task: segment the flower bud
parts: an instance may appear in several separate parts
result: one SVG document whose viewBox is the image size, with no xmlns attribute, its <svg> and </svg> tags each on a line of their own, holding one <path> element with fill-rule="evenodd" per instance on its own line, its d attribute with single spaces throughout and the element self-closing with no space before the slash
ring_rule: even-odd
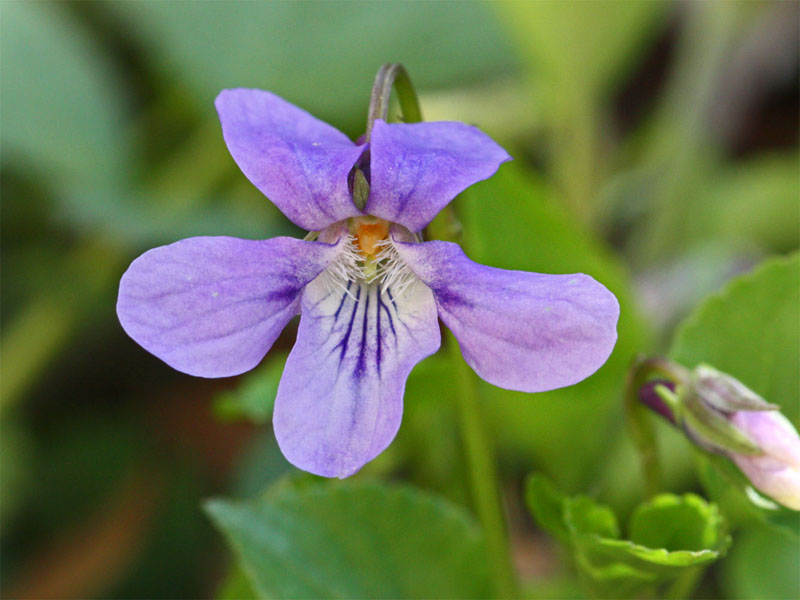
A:
<svg viewBox="0 0 800 600">
<path fill-rule="evenodd" d="M 795 510 L 800 510 L 800 437 L 790 422 L 779 411 L 738 411 L 729 416 L 730 422 L 749 437 L 760 447 L 762 454 L 751 456 L 728 452 L 728 456 L 733 460 L 754 486 L 785 506 Z"/>
<path fill-rule="evenodd" d="M 768 403 L 738 380 L 709 366 L 700 364 L 690 373 L 683 371 L 676 365 L 675 373 L 681 375 L 674 381 L 663 379 L 649 381 L 638 389 L 639 400 L 672 423 L 682 428 L 689 439 L 702 449 L 729 457 L 749 479 L 753 486 L 787 507 L 800 511 L 800 437 L 790 422 L 780 413 L 777 405 Z M 664 372 L 663 364 L 659 374 Z"/>
</svg>

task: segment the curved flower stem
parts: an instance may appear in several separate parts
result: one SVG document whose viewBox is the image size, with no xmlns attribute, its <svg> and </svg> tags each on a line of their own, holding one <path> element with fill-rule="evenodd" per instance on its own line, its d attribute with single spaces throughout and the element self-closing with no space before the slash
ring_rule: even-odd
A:
<svg viewBox="0 0 800 600">
<path fill-rule="evenodd" d="M 496 596 L 500 598 L 513 598 L 519 596 L 517 580 L 512 564 L 502 507 L 493 450 L 483 425 L 483 418 L 481 414 L 475 376 L 462 357 L 455 337 L 448 332 L 447 344 L 456 379 L 457 391 L 457 407 L 469 476 L 472 499 L 485 535 L 491 572 L 494 580 Z"/>
<path fill-rule="evenodd" d="M 387 120 L 392 88 L 395 89 L 402 113 L 404 123 L 422 122 L 422 115 L 416 93 L 409 76 L 404 67 L 398 63 L 386 63 L 379 70 L 376 76 L 371 95 L 366 130 L 366 139 L 369 140 L 375 119 Z"/>
<path fill-rule="evenodd" d="M 642 359 L 638 357 L 629 370 L 625 387 L 625 411 L 630 434 L 639 456 L 645 484 L 645 495 L 650 498 L 660 492 L 662 485 L 662 475 L 657 444 L 654 429 L 647 410 L 640 401 L 638 396 L 640 388 L 649 381 L 656 378 L 682 384 L 687 374 L 681 366 L 659 358 Z"/>
</svg>

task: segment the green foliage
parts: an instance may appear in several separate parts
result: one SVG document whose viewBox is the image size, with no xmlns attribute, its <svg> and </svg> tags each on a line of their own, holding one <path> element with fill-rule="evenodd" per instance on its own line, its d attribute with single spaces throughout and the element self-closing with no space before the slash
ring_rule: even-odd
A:
<svg viewBox="0 0 800 600">
<path fill-rule="evenodd" d="M 679 327 L 670 355 L 676 361 L 688 367 L 704 362 L 738 379 L 771 403 L 778 404 L 789 419 L 797 423 L 800 412 L 800 320 L 796 309 L 800 304 L 800 253 L 787 257 L 770 259 L 753 272 L 735 279 L 721 292 L 707 299 Z"/>
<path fill-rule="evenodd" d="M 249 600 L 257 597 L 256 593 L 241 569 L 237 567 L 231 570 L 217 591 L 216 600 Z"/>
<path fill-rule="evenodd" d="M 594 597 L 636 598 L 657 596 L 679 590 L 689 592 L 704 567 L 724 555 L 730 543 L 724 521 L 713 504 L 708 504 L 699 497 L 689 494 L 681 497 L 669 494 L 660 495 L 641 505 L 633 512 L 628 529 L 629 540 L 622 539 L 616 517 L 610 509 L 582 496 L 568 497 L 559 493 L 548 480 L 535 473 L 526 482 L 526 500 L 529 508 L 539 524 L 566 545 L 587 588 Z"/>
<path fill-rule="evenodd" d="M 3 100 L 2 145 L 12 158 L 28 162 L 63 185 L 77 186 L 87 179 L 111 180 L 119 175 L 127 155 L 130 140 L 124 127 L 125 107 L 121 90 L 105 56 L 89 38 L 77 35 L 69 15 L 58 7 L 42 3 L 11 2 L 3 4 L 2 33 L 3 75 L 0 87 Z"/>
<path fill-rule="evenodd" d="M 780 534 L 770 528 L 758 527 L 737 534 L 736 541 L 727 560 L 723 563 L 724 589 L 725 593 L 734 598 L 757 598 L 765 600 L 781 600 L 800 597 L 800 576 L 797 569 L 800 564 L 800 545 L 797 538 Z M 796 525 L 795 532 L 799 531 Z"/>
<path fill-rule="evenodd" d="M 790 251 L 798 247 L 800 229 L 796 226 L 800 221 L 800 179 L 798 175 L 798 155 L 789 153 L 769 155 L 731 165 L 721 165 L 704 178 L 693 201 L 687 205 L 685 242 L 693 240 L 703 241 L 711 237 L 725 240 L 743 247 L 755 245 L 764 248 L 774 248 L 784 251 Z"/>
<path fill-rule="evenodd" d="M 592 96 L 602 91 L 608 91 L 610 86 L 637 54 L 634 50 L 651 29 L 665 7 L 664 2 L 619 2 L 604 0 L 587 3 L 569 3 L 546 0 L 537 2 L 501 2 L 496 4 L 499 14 L 506 19 L 531 70 L 534 81 L 552 87 L 553 99 L 567 95 L 570 101 L 584 94 Z"/>
<path fill-rule="evenodd" d="M 482 536 L 461 510 L 444 501 L 407 487 L 394 487 L 373 483 L 348 483 L 334 485 L 306 484 L 300 487 L 291 484 L 279 485 L 257 500 L 246 502 L 215 500 L 206 503 L 207 511 L 233 547 L 242 570 L 260 598 L 333 597 L 346 598 L 486 598 L 490 592 L 486 552 Z"/>
<path fill-rule="evenodd" d="M 447 86 L 460 82 L 496 76 L 515 67 L 512 53 L 486 6 L 480 3 L 394 3 L 317 3 L 311 2 L 229 3 L 123 2 L 113 7 L 130 20 L 155 54 L 178 77 L 185 79 L 207 106 L 223 88 L 250 87 L 268 89 L 356 136 L 363 132 L 369 89 L 378 67 L 386 61 L 401 60 L 419 89 Z"/>
</svg>

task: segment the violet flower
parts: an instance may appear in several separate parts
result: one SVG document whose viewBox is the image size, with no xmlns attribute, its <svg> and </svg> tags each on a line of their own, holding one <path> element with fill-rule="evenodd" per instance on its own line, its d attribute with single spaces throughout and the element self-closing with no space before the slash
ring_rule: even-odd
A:
<svg viewBox="0 0 800 600">
<path fill-rule="evenodd" d="M 244 175 L 296 225 L 319 234 L 315 242 L 282 237 L 259 241 L 222 237 L 193 237 L 146 252 L 133 262 L 121 280 L 117 310 L 122 327 L 140 345 L 179 371 L 202 377 L 234 376 L 256 367 L 293 315 L 301 314 L 296 343 L 287 360 L 274 405 L 273 429 L 283 454 L 293 465 L 321 476 L 349 477 L 386 448 L 399 430 L 405 381 L 414 365 L 440 347 L 439 317 L 457 337 L 465 360 L 485 381 L 509 389 L 535 393 L 573 384 L 592 374 L 606 361 L 615 344 L 618 301 L 605 287 L 586 275 L 549 275 L 497 269 L 473 263 L 456 244 L 442 241 L 421 242 L 418 234 L 444 206 L 467 187 L 492 175 L 510 156 L 479 129 L 457 122 L 391 124 L 376 119 L 369 144 L 356 145 L 339 131 L 269 92 L 247 89 L 224 90 L 215 100 L 226 144 Z M 363 212 L 354 204 L 347 177 L 369 148 L 369 162 L 360 166 L 371 186 Z"/>
</svg>

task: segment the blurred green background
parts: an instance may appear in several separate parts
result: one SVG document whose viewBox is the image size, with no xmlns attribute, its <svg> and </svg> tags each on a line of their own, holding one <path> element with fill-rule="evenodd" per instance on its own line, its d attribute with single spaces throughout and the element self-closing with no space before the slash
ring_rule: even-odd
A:
<svg viewBox="0 0 800 600">
<path fill-rule="evenodd" d="M 239 172 L 225 148 L 212 102 L 221 88 L 267 88 L 354 137 L 362 134 L 373 76 L 383 62 L 403 62 L 418 89 L 426 120 L 463 120 L 478 125 L 508 149 L 516 160 L 460 197 L 455 206 L 469 256 L 490 265 L 544 272 L 587 272 L 614 290 L 622 305 L 619 343 L 607 366 L 578 386 L 532 397 L 482 385 L 485 414 L 498 448 L 516 565 L 532 596 L 580 597 L 579 586 L 551 540 L 535 528 L 522 506 L 521 481 L 531 470 L 546 472 L 564 491 L 590 493 L 625 514 L 641 499 L 642 481 L 622 417 L 621 388 L 633 354 L 667 352 L 677 323 L 703 298 L 766 257 L 791 253 L 800 245 L 800 190 L 798 162 L 798 4 L 794 2 L 70 2 L 4 2 L 0 3 L 0 134 L 2 142 L 2 385 L 0 594 L 13 598 L 211 597 L 225 576 L 231 559 L 199 503 L 209 496 L 252 497 L 290 468 L 275 445 L 269 424 L 270 403 L 296 325 L 290 326 L 255 374 L 224 380 L 197 380 L 173 371 L 125 336 L 115 317 L 116 286 L 129 261 L 148 248 L 193 235 L 229 235 L 251 238 L 301 234 Z M 403 480 L 469 507 L 447 363 L 437 355 L 418 366 L 407 383 L 405 420 L 394 445 L 356 477 Z M 794 549 L 765 529 L 742 524 L 728 558 L 702 580 L 699 597 L 778 597 L 798 585 Z M 670 491 L 701 490 L 686 442 L 659 426 Z M 800 407 L 795 386 L 787 398 L 773 398 L 797 425 Z"/>
</svg>

